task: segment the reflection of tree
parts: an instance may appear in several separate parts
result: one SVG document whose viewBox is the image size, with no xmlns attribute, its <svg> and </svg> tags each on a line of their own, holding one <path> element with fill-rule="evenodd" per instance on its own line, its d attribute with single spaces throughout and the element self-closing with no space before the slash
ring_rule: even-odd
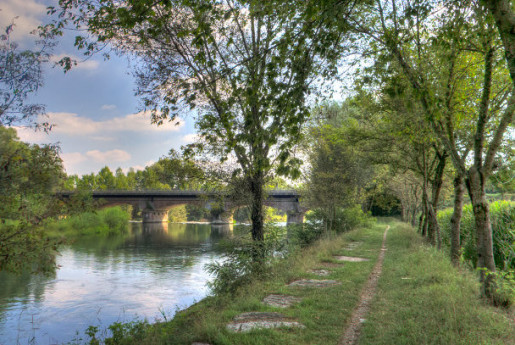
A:
<svg viewBox="0 0 515 345">
<path fill-rule="evenodd" d="M 145 262 L 154 272 L 165 272 L 172 268 L 190 267 L 196 264 L 198 256 L 203 252 L 216 250 L 213 245 L 223 238 L 231 235 L 230 225 L 225 228 L 212 230 L 211 224 L 178 224 L 156 223 L 152 224 L 132 223 L 131 230 L 126 234 L 109 237 L 92 237 L 79 239 L 72 245 L 72 249 L 78 253 L 94 256 L 94 263 L 102 267 L 109 267 L 113 269 L 124 266 L 129 267 L 139 263 L 140 257 L 145 256 Z"/>
<path fill-rule="evenodd" d="M 25 271 L 18 274 L 16 274 L 5 272 L 0 272 L 0 302 L 0 319 L 3 319 L 5 313 L 9 307 L 10 302 L 14 300 L 20 301 L 24 305 L 30 301 L 39 302 L 43 300 L 44 294 L 48 283 L 55 279 L 55 274 L 38 275 L 32 274 L 28 271 Z M 28 298 L 32 296 L 34 298 Z"/>
</svg>

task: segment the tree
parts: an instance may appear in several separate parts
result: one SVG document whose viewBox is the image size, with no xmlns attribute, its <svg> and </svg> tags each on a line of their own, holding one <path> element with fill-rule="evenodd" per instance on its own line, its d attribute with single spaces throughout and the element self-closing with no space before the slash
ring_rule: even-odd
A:
<svg viewBox="0 0 515 345">
<path fill-rule="evenodd" d="M 39 146 L 27 144 L 19 141 L 15 130 L 0 126 L 0 270 L 19 271 L 21 268 L 35 264 L 38 269 L 47 270 L 53 268 L 52 262 L 56 247 L 56 243 L 46 238 L 39 227 L 46 218 L 59 214 L 61 207 L 53 194 L 64 176 L 62 162 L 58 154 L 58 147 L 50 145 Z"/>
<path fill-rule="evenodd" d="M 42 68 L 43 64 L 49 60 L 49 51 L 52 45 L 46 41 L 38 41 L 35 49 L 19 50 L 19 45 L 11 40 L 11 34 L 14 28 L 14 22 L 5 28 L 4 34 L 0 35 L 0 125 L 7 126 L 16 124 L 19 125 L 34 125 L 38 115 L 44 114 L 45 110 L 44 106 L 40 104 L 26 104 L 27 98 L 34 93 L 43 85 Z M 35 126 L 48 129 L 51 127 L 46 123 L 40 123 Z"/>
<path fill-rule="evenodd" d="M 481 269 L 482 294 L 496 303 L 495 286 L 493 280 L 495 269 L 492 244 L 492 232 L 485 189 L 488 178 L 492 172 L 494 160 L 508 126 L 512 120 L 515 106 L 515 95 L 504 83 L 508 74 L 500 56 L 498 35 L 494 30 L 491 19 L 485 14 L 485 10 L 474 1 L 448 2 L 419 1 L 410 3 L 376 1 L 370 9 L 370 20 L 353 23 L 357 31 L 364 33 L 394 58 L 417 97 L 435 134 L 447 151 L 458 175 L 463 176 L 473 207 L 477 237 L 478 265 Z M 482 62 L 482 69 L 467 69 L 475 73 L 459 75 L 452 63 L 465 56 Z M 467 93 L 467 97 L 456 103 L 455 82 L 464 86 L 468 80 L 473 82 Z M 460 103 L 476 110 L 471 118 L 461 117 L 453 106 Z M 457 132 L 465 126 L 471 135 L 461 140 Z M 427 71 L 437 71 L 449 61 L 450 65 L 439 75 Z M 437 6 L 441 6 L 440 14 L 435 15 L 432 10 Z M 472 150 L 472 159 L 468 160 L 467 147 Z M 509 59 L 510 73 L 515 71 Z"/>
<path fill-rule="evenodd" d="M 306 198 L 311 207 L 320 211 L 327 230 L 335 230 L 336 213 L 341 209 L 352 206 L 363 201 L 364 193 L 368 182 L 372 179 L 373 171 L 368 161 L 364 160 L 359 151 L 352 141 L 347 140 L 349 131 L 355 124 L 356 120 L 353 113 L 352 100 L 342 104 L 324 104 L 315 109 L 315 124 L 310 127 L 306 136 L 307 152 L 310 169 L 308 175 Z"/>
<path fill-rule="evenodd" d="M 300 160 L 293 155 L 293 148 L 298 141 L 303 123 L 309 114 L 306 102 L 315 71 L 325 70 L 322 58 L 338 49 L 340 33 L 326 30 L 320 23 L 319 16 L 338 24 L 338 19 L 327 13 L 347 15 L 355 1 L 342 1 L 338 6 L 322 3 L 296 0 L 284 1 L 229 0 L 219 1 L 199 0 L 195 1 L 177 0 L 119 2 L 108 0 L 93 4 L 85 0 L 65 0 L 60 2 L 60 22 L 48 27 L 49 32 L 60 31 L 64 22 L 83 25 L 98 38 L 96 42 L 90 42 L 84 37 L 77 37 L 76 44 L 90 55 L 108 42 L 120 52 L 136 55 L 142 60 L 142 67 L 136 74 L 138 81 L 138 94 L 142 96 L 146 107 L 153 111 L 153 118 L 156 123 L 175 118 L 184 108 L 197 111 L 197 130 L 205 145 L 192 145 L 197 149 L 207 149 L 224 160 L 233 156 L 240 168 L 234 173 L 242 176 L 252 197 L 251 217 L 253 240 L 263 240 L 263 205 L 265 179 L 274 170 L 283 175 L 297 177 Z"/>
</svg>

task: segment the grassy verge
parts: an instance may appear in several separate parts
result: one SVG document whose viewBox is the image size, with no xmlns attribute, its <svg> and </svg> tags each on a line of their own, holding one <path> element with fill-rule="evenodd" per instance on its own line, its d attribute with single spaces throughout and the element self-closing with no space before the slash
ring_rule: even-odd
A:
<svg viewBox="0 0 515 345">
<path fill-rule="evenodd" d="M 394 223 L 387 240 L 388 251 L 384 263 L 382 276 L 379 282 L 377 295 L 364 327 L 360 344 L 515 344 L 515 333 L 513 314 L 486 305 L 477 298 L 479 289 L 476 276 L 469 271 L 460 272 L 450 264 L 445 254 L 423 244 L 421 238 L 409 227 L 400 223 Z"/>
<path fill-rule="evenodd" d="M 276 265 L 271 273 L 238 290 L 235 296 L 221 296 L 209 297 L 187 309 L 177 313 L 173 320 L 150 325 L 145 323 L 124 325 L 117 325 L 115 339 L 108 344 L 189 344 L 196 342 L 214 344 L 337 344 L 345 329 L 347 321 L 358 302 L 361 290 L 377 259 L 386 222 L 364 228 L 336 237 L 321 240 L 313 246 L 298 252 Z M 388 235 L 386 256 L 377 294 L 364 326 L 360 344 L 515 344 L 515 331 L 507 313 L 482 304 L 477 297 L 478 288 L 474 274 L 460 272 L 451 266 L 444 254 L 427 247 L 412 229 L 400 223 L 390 222 L 392 227 Z M 305 329 L 277 329 L 257 330 L 244 334 L 235 334 L 226 330 L 226 324 L 241 313 L 252 311 L 276 311 L 293 318 L 305 325 Z M 297 296 L 303 298 L 300 303 L 286 309 L 277 309 L 263 305 L 261 300 L 270 293 Z M 290 282 L 300 278 L 339 280 L 343 285 L 321 288 L 297 288 L 285 286 Z M 349 262 L 338 265 L 332 255 L 359 256 L 372 259 L 368 262 Z M 329 277 L 320 278 L 309 272 L 318 268 L 331 269 Z M 354 250 L 343 249 L 351 242 L 359 243 Z"/>
<path fill-rule="evenodd" d="M 118 206 L 99 210 L 95 212 L 86 212 L 79 214 L 70 216 L 64 219 L 58 220 L 51 220 L 44 225 L 45 231 L 51 238 L 66 238 L 68 239 L 83 236 L 109 236 L 124 233 L 128 230 L 128 222 L 130 218 L 130 213 Z"/>
</svg>

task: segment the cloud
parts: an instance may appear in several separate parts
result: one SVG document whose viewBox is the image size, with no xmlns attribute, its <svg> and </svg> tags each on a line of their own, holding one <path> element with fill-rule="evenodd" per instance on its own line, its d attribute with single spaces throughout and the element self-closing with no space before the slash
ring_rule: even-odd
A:
<svg viewBox="0 0 515 345">
<path fill-rule="evenodd" d="M 167 122 L 160 126 L 151 123 L 149 113 L 145 112 L 132 114 L 122 117 L 117 117 L 102 121 L 95 121 L 89 118 L 81 117 L 74 113 L 49 113 L 46 121 L 54 125 L 52 129 L 51 133 L 71 135 L 94 135 L 105 140 L 107 136 L 101 134 L 125 131 L 130 131 L 137 132 L 146 131 L 173 132 L 178 131 L 184 126 L 184 122 L 181 118 L 172 123 Z"/>
<path fill-rule="evenodd" d="M 116 105 L 110 104 L 105 104 L 107 105 L 102 105 L 101 109 L 104 110 L 113 110 L 117 108 Z"/>
<path fill-rule="evenodd" d="M 57 55 L 53 55 L 50 59 L 52 62 L 56 63 L 62 59 L 62 58 L 67 57 L 71 58 L 72 61 L 77 61 L 77 65 L 76 65 L 72 67 L 72 71 L 75 70 L 97 70 L 100 65 L 99 61 L 91 59 L 84 60 L 84 58 L 79 57 L 69 54 L 61 54 Z"/>
<path fill-rule="evenodd" d="M 112 150 L 103 152 L 98 150 L 87 151 L 85 155 L 89 158 L 97 162 L 122 162 L 127 161 L 131 159 L 131 155 L 127 152 L 119 149 Z"/>
<path fill-rule="evenodd" d="M 69 153 L 61 153 L 60 156 L 63 161 L 63 164 L 66 171 L 73 171 L 76 165 L 87 160 L 87 157 L 81 153 L 77 152 L 73 152 Z"/>
<path fill-rule="evenodd" d="M 42 23 L 40 18 L 45 16 L 46 12 L 46 6 L 33 0 L 2 0 L 0 7 L 0 23 L 2 23 L 1 31 L 4 31 L 6 25 L 7 25 L 14 21 L 15 27 L 11 36 L 14 40 L 18 41 L 29 37 L 31 31 L 35 29 Z"/>
<path fill-rule="evenodd" d="M 191 143 L 198 142 L 200 138 L 198 134 L 192 133 L 190 134 L 184 135 L 182 138 L 182 142 L 186 143 L 187 144 Z"/>
<path fill-rule="evenodd" d="M 16 129 L 18 138 L 22 141 L 25 142 L 40 143 L 49 142 L 50 134 L 45 132 L 41 130 L 36 130 L 33 128 L 18 126 L 13 126 L 14 129 Z"/>
</svg>

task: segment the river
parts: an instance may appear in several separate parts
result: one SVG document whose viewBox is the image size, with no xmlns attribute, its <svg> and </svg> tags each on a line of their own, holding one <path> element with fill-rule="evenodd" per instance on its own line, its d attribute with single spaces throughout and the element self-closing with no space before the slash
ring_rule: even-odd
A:
<svg viewBox="0 0 515 345">
<path fill-rule="evenodd" d="M 233 229 L 227 225 L 214 227 L 208 224 L 151 224 L 131 223 L 127 235 L 115 237 L 82 239 L 61 248 L 56 262 L 60 267 L 53 276 L 43 276 L 26 273 L 21 275 L 0 273 L 0 345 L 30 344 L 45 345 L 67 343 L 83 338 L 85 329 L 89 326 L 97 326 L 104 331 L 111 323 L 146 319 L 150 322 L 173 317 L 176 311 L 191 305 L 209 293 L 206 283 L 210 278 L 203 266 L 221 257 L 216 245 L 222 238 L 231 236 Z"/>
</svg>

